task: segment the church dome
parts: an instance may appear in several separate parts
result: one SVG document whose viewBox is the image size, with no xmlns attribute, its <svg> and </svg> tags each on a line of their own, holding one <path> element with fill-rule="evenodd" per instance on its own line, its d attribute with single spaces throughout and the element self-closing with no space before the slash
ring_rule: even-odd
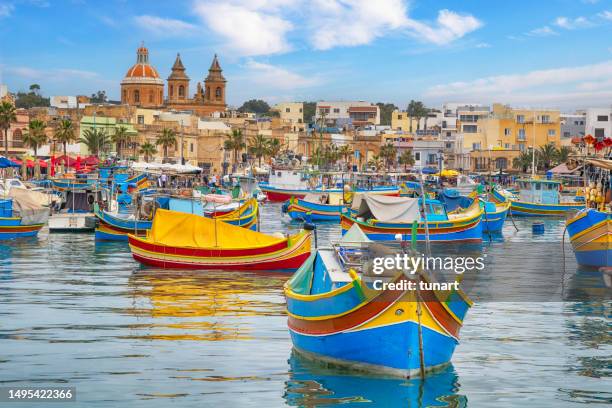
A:
<svg viewBox="0 0 612 408">
<path fill-rule="evenodd" d="M 135 83 L 150 84 L 164 84 L 157 71 L 149 62 L 149 56 L 148 49 L 142 45 L 137 49 L 137 61 L 127 72 L 121 84 Z"/>
</svg>

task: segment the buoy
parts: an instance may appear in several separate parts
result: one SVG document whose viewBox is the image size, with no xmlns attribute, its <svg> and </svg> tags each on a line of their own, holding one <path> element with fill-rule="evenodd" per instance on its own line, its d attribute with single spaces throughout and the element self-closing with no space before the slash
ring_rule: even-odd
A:
<svg viewBox="0 0 612 408">
<path fill-rule="evenodd" d="M 543 234 L 545 231 L 544 222 L 534 222 L 532 225 L 532 230 L 533 234 Z"/>
</svg>

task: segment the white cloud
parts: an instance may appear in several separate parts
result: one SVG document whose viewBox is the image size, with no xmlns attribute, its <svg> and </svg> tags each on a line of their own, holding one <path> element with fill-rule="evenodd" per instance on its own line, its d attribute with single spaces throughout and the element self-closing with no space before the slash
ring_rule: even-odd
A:
<svg viewBox="0 0 612 408">
<path fill-rule="evenodd" d="M 11 4 L 4 3 L 6 4 L 0 4 L 0 18 L 7 17 L 9 17 L 12 13 L 14 9 L 14 6 Z"/>
<path fill-rule="evenodd" d="M 274 6 L 262 0 L 250 6 L 259 6 L 263 10 L 252 9 L 244 5 L 201 1 L 196 3 L 195 12 L 207 25 L 210 29 L 227 41 L 227 47 L 239 55 L 250 56 L 275 54 L 289 51 L 291 48 L 285 37 L 288 32 L 293 29 L 293 24 L 275 13 L 265 12 Z"/>
<path fill-rule="evenodd" d="M 531 36 L 541 37 L 557 35 L 559 34 L 556 32 L 548 26 L 545 26 L 540 28 L 534 29 L 525 34 Z"/>
<path fill-rule="evenodd" d="M 408 20 L 407 26 L 413 30 L 413 34 L 437 45 L 443 45 L 454 41 L 479 28 L 484 24 L 472 15 L 466 14 L 459 14 L 445 9 L 439 11 L 436 25 L 431 26 L 421 22 L 412 19 Z"/>
<path fill-rule="evenodd" d="M 289 34 L 305 37 L 313 49 L 326 50 L 336 47 L 344 47 L 366 45 L 381 37 L 394 33 L 412 36 L 424 41 L 439 45 L 444 45 L 454 41 L 479 28 L 483 25 L 481 21 L 469 14 L 461 14 L 448 10 L 440 10 L 436 22 L 417 21 L 408 16 L 407 0 L 292 0 L 229 0 L 223 3 L 206 0 L 195 0 L 194 11 L 208 27 L 212 31 L 224 39 L 227 46 L 239 55 L 248 56 L 266 55 L 287 52 L 293 48 L 289 41 Z"/>
<path fill-rule="evenodd" d="M 609 79 L 612 75 L 612 59 L 601 63 L 574 67 L 567 67 L 534 71 L 516 74 L 493 76 L 467 81 L 461 81 L 433 86 L 426 91 L 425 96 L 441 100 L 457 100 L 470 98 L 490 102 L 498 99 L 508 103 L 526 103 L 568 105 L 574 106 L 579 103 L 587 104 L 604 102 L 604 98 L 612 98 L 612 83 Z"/>
<path fill-rule="evenodd" d="M 474 46 L 477 48 L 490 48 L 491 46 L 490 44 L 485 42 L 480 42 L 482 43 L 478 43 Z"/>
<path fill-rule="evenodd" d="M 598 16 L 604 19 L 612 21 L 612 11 L 611 11 L 606 10 L 599 13 Z"/>
<path fill-rule="evenodd" d="M 556 18 L 554 24 L 559 27 L 570 30 L 589 27 L 593 26 L 593 23 L 585 17 L 582 16 L 574 18 L 569 18 L 561 16 L 561 17 Z"/>
<path fill-rule="evenodd" d="M 99 74 L 95 72 L 91 71 L 82 70 L 67 68 L 52 69 L 47 71 L 23 66 L 8 66 L 3 70 L 9 75 L 26 79 L 35 80 L 42 80 L 57 81 L 61 80 L 70 81 L 74 79 L 94 79 L 99 78 Z"/>
<path fill-rule="evenodd" d="M 258 62 L 250 59 L 246 62 L 245 67 L 249 72 L 248 77 L 257 84 L 280 90 L 291 90 L 311 87 L 320 83 L 319 77 L 307 77 L 280 67 L 269 64 Z"/>
<path fill-rule="evenodd" d="M 139 27 L 157 35 L 168 36 L 177 36 L 189 34 L 195 30 L 196 26 L 192 24 L 176 19 L 163 18 L 155 16 L 144 15 L 134 17 L 135 22 Z"/>
</svg>

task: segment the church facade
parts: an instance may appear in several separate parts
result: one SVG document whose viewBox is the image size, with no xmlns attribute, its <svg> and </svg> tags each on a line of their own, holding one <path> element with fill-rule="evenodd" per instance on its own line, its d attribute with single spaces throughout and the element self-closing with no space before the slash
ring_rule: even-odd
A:
<svg viewBox="0 0 612 408">
<path fill-rule="evenodd" d="M 167 98 L 164 98 L 164 82 L 160 77 L 156 69 L 150 64 L 148 49 L 142 46 L 137 49 L 137 62 L 129 69 L 121 83 L 121 103 L 146 108 L 163 108 L 190 111 L 199 116 L 209 116 L 216 112 L 223 112 L 227 109 L 226 100 L 226 80 L 223 74 L 217 55 L 215 55 L 203 84 L 199 81 L 196 86 L 196 92 L 190 98 L 190 79 L 178 53 L 166 83 Z"/>
</svg>

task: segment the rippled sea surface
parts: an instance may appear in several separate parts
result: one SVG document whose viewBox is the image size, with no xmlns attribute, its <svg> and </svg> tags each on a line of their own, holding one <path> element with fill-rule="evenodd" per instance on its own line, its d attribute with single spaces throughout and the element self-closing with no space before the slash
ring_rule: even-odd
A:
<svg viewBox="0 0 612 408">
<path fill-rule="evenodd" d="M 424 382 L 359 376 L 319 366 L 293 355 L 285 318 L 282 286 L 288 276 L 284 274 L 178 271 L 144 268 L 132 260 L 127 243 L 95 243 L 93 235 L 50 234 L 44 229 L 38 238 L 0 242 L 0 386 L 75 386 L 78 400 L 65 406 L 93 407 L 322 406 L 342 404 L 354 406 L 549 407 L 612 405 L 612 306 L 609 289 L 605 288 L 599 271 L 577 269 L 570 246 L 562 247 L 563 220 L 547 220 L 545 235 L 532 236 L 530 220 L 515 219 L 518 233 L 509 219 L 502 237 L 493 237 L 476 250 L 491 256 L 496 265 L 481 285 L 512 288 L 553 286 L 549 299 L 518 297 L 501 302 L 478 301 L 468 314 L 452 364 L 446 371 L 427 378 Z M 298 228 L 280 215 L 280 206 L 268 203 L 263 209 L 262 232 L 285 231 Z M 329 224 L 318 228 L 319 244 L 340 237 L 339 225 Z M 17 402 L 17 408 L 30 405 Z"/>
</svg>

